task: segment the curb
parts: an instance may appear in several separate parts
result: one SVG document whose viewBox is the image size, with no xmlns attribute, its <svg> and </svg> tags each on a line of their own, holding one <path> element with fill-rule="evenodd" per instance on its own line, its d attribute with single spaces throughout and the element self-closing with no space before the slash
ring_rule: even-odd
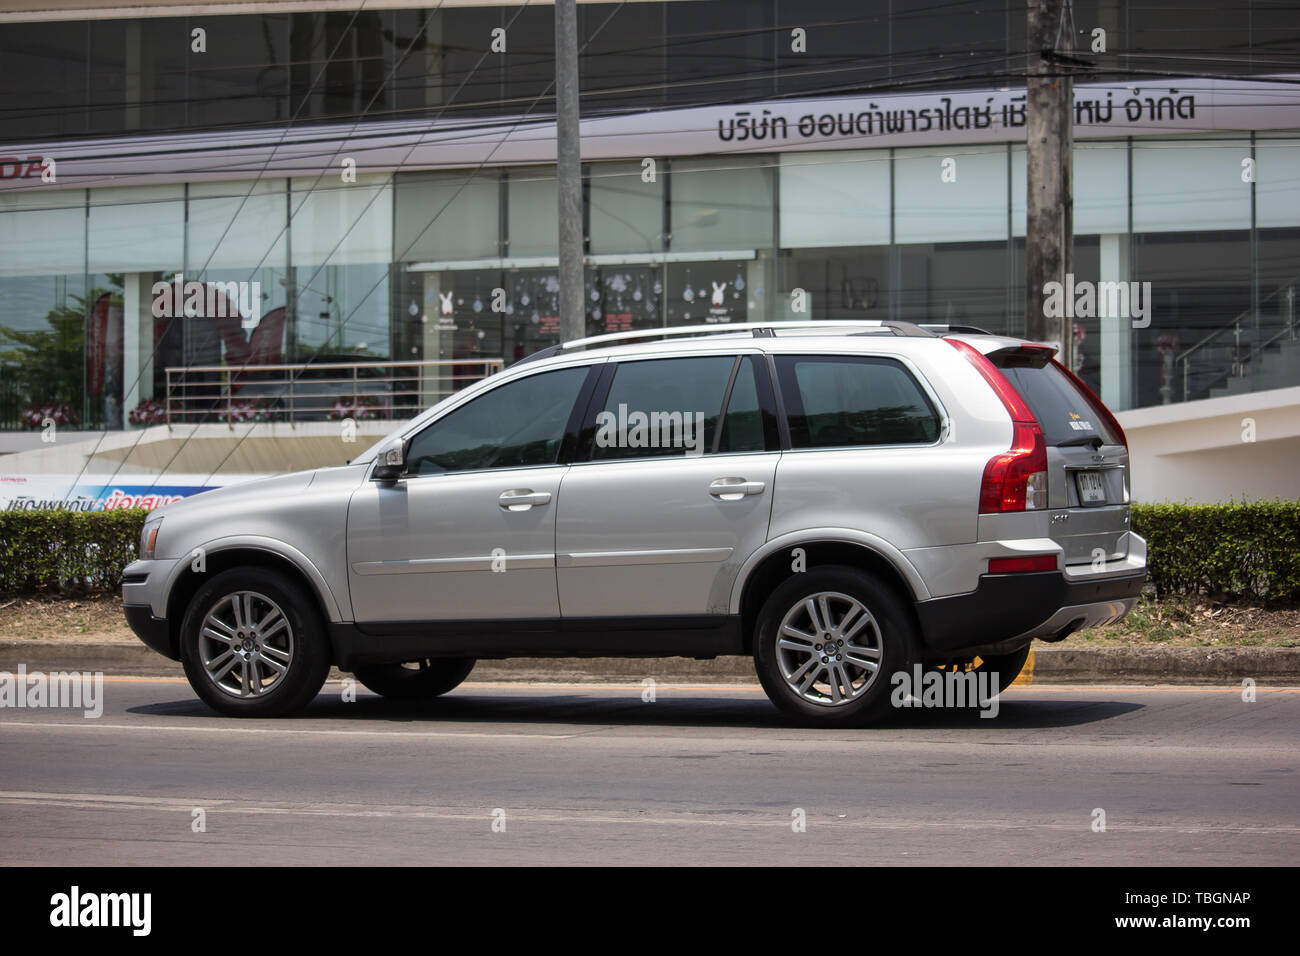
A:
<svg viewBox="0 0 1300 956">
<path fill-rule="evenodd" d="M 1017 684 L 1166 684 L 1211 685 L 1238 684 L 1248 677 L 1260 685 L 1300 685 L 1300 648 L 1208 647 L 1064 647 L 1036 646 Z M 726 656 L 707 661 L 684 658 L 523 658 L 481 661 L 470 678 L 477 682 L 639 683 L 649 676 L 662 683 L 756 684 L 752 659 L 745 656 Z M 14 672 L 21 663 L 31 671 L 97 671 L 120 676 L 184 676 L 180 663 L 168 660 L 139 643 L 47 643 L 36 641 L 0 641 L 0 671 Z M 339 672 L 332 669 L 331 678 L 339 678 Z"/>
</svg>

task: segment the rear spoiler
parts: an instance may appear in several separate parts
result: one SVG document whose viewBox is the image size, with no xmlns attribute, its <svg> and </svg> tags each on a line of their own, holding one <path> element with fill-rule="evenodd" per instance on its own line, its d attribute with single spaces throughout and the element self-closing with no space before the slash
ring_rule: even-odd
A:
<svg viewBox="0 0 1300 956">
<path fill-rule="evenodd" d="M 1025 343 L 1019 345 L 1000 348 L 986 353 L 986 357 L 1000 367 L 1007 368 L 1042 368 L 1051 362 L 1058 350 L 1055 346 L 1038 343 Z"/>
</svg>

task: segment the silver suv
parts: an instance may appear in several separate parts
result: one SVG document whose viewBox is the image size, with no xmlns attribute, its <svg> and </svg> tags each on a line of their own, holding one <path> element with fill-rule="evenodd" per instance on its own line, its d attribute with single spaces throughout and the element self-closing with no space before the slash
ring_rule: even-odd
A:
<svg viewBox="0 0 1300 956">
<path fill-rule="evenodd" d="M 887 322 L 797 323 L 668 329 L 603 336 L 549 348 L 440 402 L 349 463 L 235 485 L 167 506 L 149 516 L 137 560 L 125 570 L 123 597 L 128 623 L 147 645 L 182 664 L 197 695 L 223 714 L 264 716 L 298 711 L 318 694 L 332 662 L 383 696 L 424 698 L 448 692 L 468 676 L 476 659 L 521 656 L 753 656 L 765 692 L 788 715 L 822 725 L 862 724 L 889 711 L 892 674 L 981 670 L 1001 690 L 1018 676 L 1034 639 L 1053 641 L 1126 615 L 1145 582 L 1145 541 L 1129 529 L 1128 447 L 1117 421 L 1085 385 L 1053 359 L 1052 347 L 973 331 Z"/>
</svg>

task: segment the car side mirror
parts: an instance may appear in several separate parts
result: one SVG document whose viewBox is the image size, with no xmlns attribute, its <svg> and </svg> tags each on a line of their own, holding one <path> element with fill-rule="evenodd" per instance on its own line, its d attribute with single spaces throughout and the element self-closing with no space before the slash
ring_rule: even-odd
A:
<svg viewBox="0 0 1300 956">
<path fill-rule="evenodd" d="M 387 444 L 381 448 L 376 458 L 376 463 L 372 472 L 372 478 L 382 481 L 396 481 L 404 476 L 406 464 L 406 443 L 404 439 L 398 438 Z"/>
</svg>

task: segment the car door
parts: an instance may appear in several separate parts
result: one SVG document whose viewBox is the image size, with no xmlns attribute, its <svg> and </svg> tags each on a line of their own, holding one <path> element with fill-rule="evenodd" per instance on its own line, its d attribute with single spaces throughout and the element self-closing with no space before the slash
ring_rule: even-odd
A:
<svg viewBox="0 0 1300 956">
<path fill-rule="evenodd" d="M 350 587 L 355 616 L 358 623 L 549 618 L 558 618 L 554 549 L 556 502 L 566 466 L 558 463 L 565 435 L 589 374 L 589 365 L 541 372 L 503 384 L 457 407 L 419 431 L 408 441 L 406 475 L 394 482 L 371 480 L 351 498 L 347 536 Z"/>
<path fill-rule="evenodd" d="M 568 473 L 557 519 L 556 553 L 561 611 L 566 621 L 605 617 L 673 617 L 727 614 L 732 585 L 744 560 L 766 540 L 778 450 L 774 409 L 765 366 L 752 355 L 733 354 L 612 362 L 594 396 L 595 417 L 586 424 L 593 433 L 585 461 L 575 462 Z"/>
</svg>

